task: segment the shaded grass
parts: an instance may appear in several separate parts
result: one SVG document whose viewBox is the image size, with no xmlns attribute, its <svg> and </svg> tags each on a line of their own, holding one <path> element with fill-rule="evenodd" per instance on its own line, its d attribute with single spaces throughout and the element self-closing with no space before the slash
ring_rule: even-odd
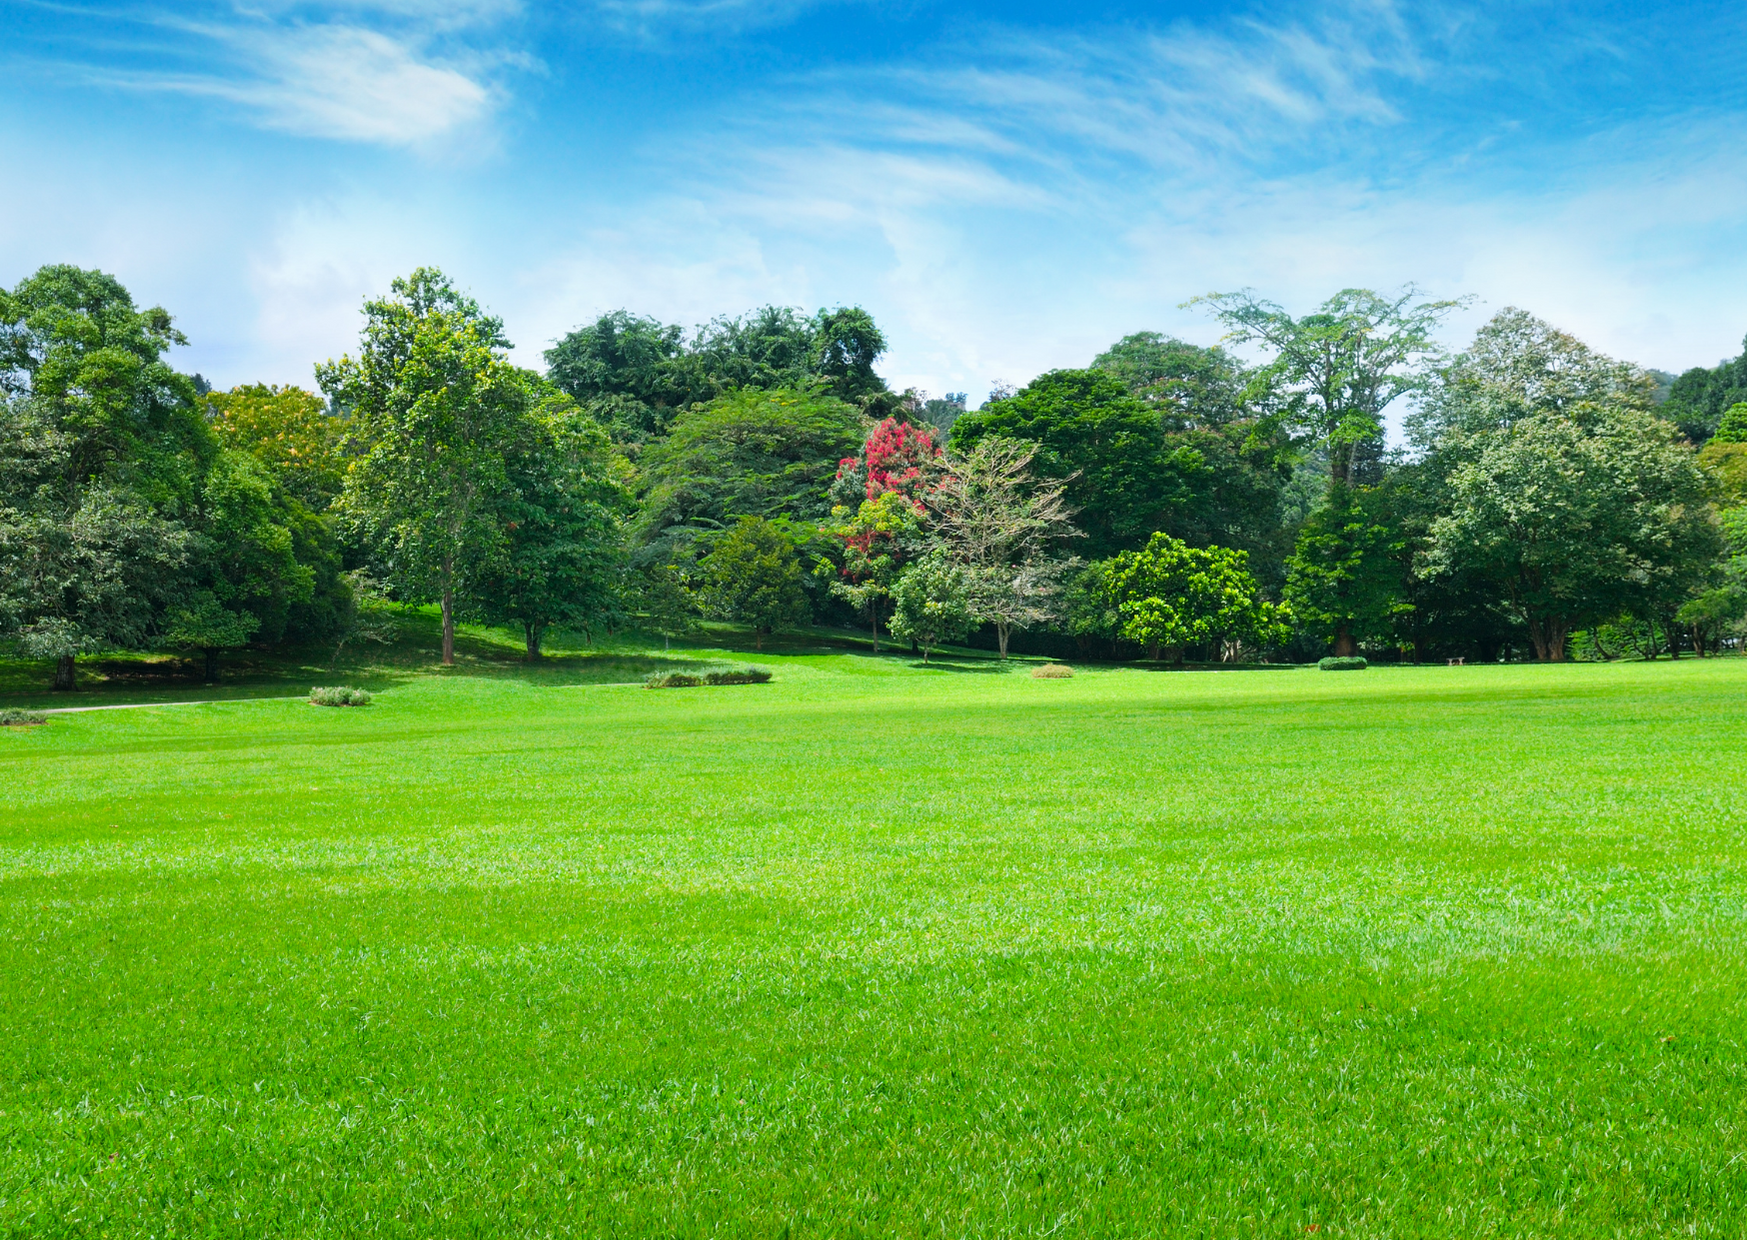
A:
<svg viewBox="0 0 1747 1240">
<path fill-rule="evenodd" d="M 933 677 L 899 659 L 765 654 L 778 678 L 758 694 L 665 694 L 484 676 L 406 679 L 361 712 L 267 702 L 73 716 L 0 738 L 0 1230 L 21 1234 L 1129 1235 L 1170 1230 L 1209 1235 L 1741 1235 L 1747 1214 L 1743 787 L 1736 773 L 1747 663 L 1429 670 L 1355 676 L 1156 675 L 1091 669 L 1052 684 L 1014 673 Z"/>
</svg>

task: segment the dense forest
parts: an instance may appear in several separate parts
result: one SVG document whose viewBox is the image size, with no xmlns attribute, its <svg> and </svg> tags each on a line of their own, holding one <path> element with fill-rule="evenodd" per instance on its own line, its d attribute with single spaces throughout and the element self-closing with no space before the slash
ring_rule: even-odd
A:
<svg viewBox="0 0 1747 1240">
<path fill-rule="evenodd" d="M 1301 318 L 1246 291 L 1195 300 L 1225 334 L 1218 347 L 1137 331 L 1075 369 L 1053 370 L 970 409 L 965 395 L 892 391 L 876 370 L 886 340 L 866 311 L 766 308 L 689 329 L 619 310 L 574 330 L 545 352 L 545 373 L 512 365 L 503 324 L 434 269 L 420 269 L 368 303 L 356 351 L 315 367 L 316 390 L 255 384 L 218 391 L 169 360 L 183 338 L 164 308 L 141 309 L 112 276 L 54 265 L 0 295 L 0 637 L 73 689 L 79 655 L 116 650 L 180 650 L 217 678 L 227 649 L 375 640 L 400 604 L 439 605 L 448 662 L 458 620 L 514 626 L 534 660 L 548 631 L 686 633 L 708 618 L 743 624 L 755 639 L 808 623 L 850 626 L 926 656 L 944 642 L 1101 659 L 1306 661 L 1327 654 L 1413 660 L 1656 658 L 1736 649 L 1747 626 L 1747 354 L 1671 379 L 1601 354 L 1521 309 L 1500 311 L 1460 353 L 1443 348 L 1437 332 L 1457 303 L 1347 289 Z M 1383 419 L 1400 410 L 1406 443 L 1387 447 Z"/>
</svg>

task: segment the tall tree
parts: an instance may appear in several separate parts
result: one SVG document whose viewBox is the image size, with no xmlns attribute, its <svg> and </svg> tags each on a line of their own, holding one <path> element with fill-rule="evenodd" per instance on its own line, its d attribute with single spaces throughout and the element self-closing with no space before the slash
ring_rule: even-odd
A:
<svg viewBox="0 0 1747 1240">
<path fill-rule="evenodd" d="M 695 540 L 726 529 L 744 515 L 812 521 L 823 519 L 830 512 L 827 491 L 842 461 L 862 446 L 864 421 L 853 405 L 813 391 L 743 389 L 689 410 L 676 421 L 668 437 L 647 447 L 641 456 L 641 511 L 635 531 L 640 564 L 687 558 Z"/>
<path fill-rule="evenodd" d="M 530 393 L 530 412 L 506 454 L 507 491 L 498 519 L 504 532 L 503 552 L 469 580 L 469 610 L 491 623 L 521 627 L 529 661 L 541 659 L 543 633 L 554 625 L 586 631 L 619 609 L 624 559 L 623 519 L 631 507 L 621 458 L 617 457 L 603 428 L 563 394 L 536 375 L 522 373 Z"/>
<path fill-rule="evenodd" d="M 686 353 L 683 328 L 621 310 L 602 315 L 593 323 L 572 331 L 544 353 L 549 379 L 595 415 L 621 438 L 638 442 L 664 433 L 675 415 L 689 404 L 716 395 L 715 384 L 700 384 L 684 364 Z"/>
<path fill-rule="evenodd" d="M 1521 309 L 1507 306 L 1481 327 L 1470 345 L 1444 367 L 1406 423 L 1409 439 L 1422 453 L 1459 451 L 1465 437 L 1509 426 L 1536 413 L 1579 418 L 1604 407 L 1632 408 L 1647 413 L 1653 410 L 1654 380 L 1645 370 L 1594 351 L 1578 339 Z"/>
<path fill-rule="evenodd" d="M 54 660 L 56 689 L 74 689 L 77 654 L 149 644 L 162 629 L 167 608 L 182 592 L 194 543 L 183 521 L 198 505 L 201 476 L 218 449 L 195 405 L 196 386 L 164 361 L 167 350 L 185 341 L 163 308 L 138 309 L 125 288 L 109 274 L 67 266 L 48 266 L 0 296 L 0 517 L 0 629 L 17 635 L 30 655 Z"/>
<path fill-rule="evenodd" d="M 389 296 L 367 301 L 359 355 L 316 367 L 319 384 L 354 420 L 363 452 L 348 475 L 344 505 L 383 547 L 394 584 L 406 597 L 436 599 L 442 607 L 442 663 L 453 665 L 455 610 L 469 577 L 485 570 L 504 552 L 504 536 L 498 517 L 511 486 L 506 467 L 528 405 L 528 385 L 505 357 L 509 345 L 500 324 L 435 268 L 420 268 L 407 278 L 394 280 Z"/>
<path fill-rule="evenodd" d="M 1539 413 L 1477 436 L 1476 450 L 1449 477 L 1451 510 L 1432 524 L 1428 569 L 1434 573 L 1466 568 L 1490 579 L 1528 630 L 1538 659 L 1563 660 L 1566 637 L 1575 628 L 1627 611 L 1684 602 L 1693 568 L 1716 562 L 1721 544 L 1706 498 L 1707 479 L 1671 424 L 1631 408 L 1575 409 L 1571 415 Z"/>
<path fill-rule="evenodd" d="M 1361 480 L 1354 468 L 1381 445 L 1383 411 L 1398 398 L 1424 389 L 1442 352 L 1432 335 L 1444 317 L 1464 301 L 1427 301 L 1412 288 L 1390 298 L 1365 289 L 1345 289 L 1300 319 L 1249 291 L 1209 295 L 1192 301 L 1208 305 L 1226 328 L 1228 342 L 1259 345 L 1273 355 L 1254 380 L 1272 387 L 1280 396 L 1279 408 L 1271 417 L 1327 450 L 1331 481 L 1350 485 Z"/>
</svg>

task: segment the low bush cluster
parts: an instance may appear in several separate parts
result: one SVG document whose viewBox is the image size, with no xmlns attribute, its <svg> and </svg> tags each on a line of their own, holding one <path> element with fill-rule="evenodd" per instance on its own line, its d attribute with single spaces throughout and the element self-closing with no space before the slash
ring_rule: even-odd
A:
<svg viewBox="0 0 1747 1240">
<path fill-rule="evenodd" d="M 1031 672 L 1031 677 L 1042 679 L 1071 678 L 1074 674 L 1071 668 L 1062 664 L 1052 663 L 1038 667 Z"/>
<path fill-rule="evenodd" d="M 1368 666 L 1367 661 L 1364 657 L 1353 656 L 1351 657 L 1326 657 L 1320 660 L 1318 664 L 1319 669 L 1325 671 L 1352 670 L 1363 670 Z"/>
<path fill-rule="evenodd" d="M 313 705 L 338 707 L 357 706 L 365 706 L 371 704 L 372 696 L 368 691 L 344 686 L 333 687 L 313 687 L 310 692 L 309 702 Z"/>
<path fill-rule="evenodd" d="M 645 687 L 652 689 L 727 685 L 760 684 L 770 681 L 773 675 L 767 668 L 750 667 L 743 670 L 717 671 L 700 674 L 680 672 L 663 672 L 653 673 L 645 680 Z"/>
<path fill-rule="evenodd" d="M 0 726 L 24 726 L 45 724 L 47 720 L 45 713 L 13 708 L 0 709 Z"/>
</svg>

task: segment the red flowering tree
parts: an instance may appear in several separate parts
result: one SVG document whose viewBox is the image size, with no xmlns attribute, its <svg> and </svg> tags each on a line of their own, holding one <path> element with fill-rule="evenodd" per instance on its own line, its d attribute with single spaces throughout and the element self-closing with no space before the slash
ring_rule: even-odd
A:
<svg viewBox="0 0 1747 1240">
<path fill-rule="evenodd" d="M 923 496 L 938 483 L 944 471 L 943 451 L 929 431 L 890 417 L 874 427 L 859 455 L 842 459 L 832 492 L 835 535 L 845 544 L 840 580 L 833 585 L 833 593 L 848 601 L 869 620 L 877 653 L 881 620 L 889 608 L 892 588 L 903 568 L 925 541 Z"/>
<path fill-rule="evenodd" d="M 895 418 L 887 418 L 876 426 L 865 442 L 861 454 L 841 459 L 832 497 L 836 504 L 852 508 L 862 500 L 873 500 L 884 494 L 899 492 L 920 510 L 923 494 L 937 479 L 943 465 L 943 452 L 932 432 Z"/>
</svg>

